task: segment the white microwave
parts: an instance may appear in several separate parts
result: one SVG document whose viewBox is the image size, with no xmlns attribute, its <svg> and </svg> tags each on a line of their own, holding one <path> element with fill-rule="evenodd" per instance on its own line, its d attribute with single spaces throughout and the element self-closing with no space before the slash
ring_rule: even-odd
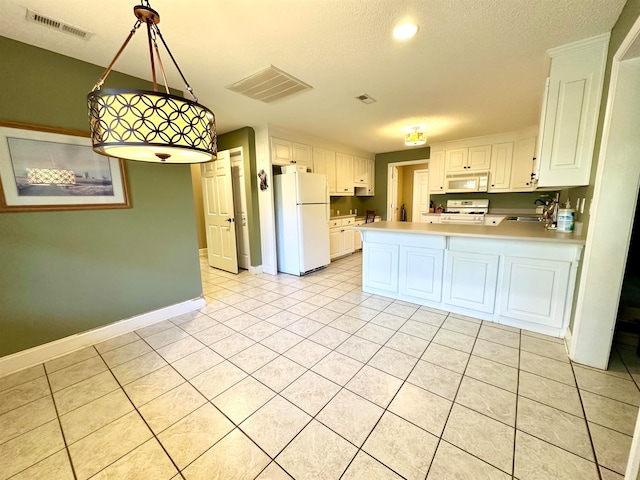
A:
<svg viewBox="0 0 640 480">
<path fill-rule="evenodd" d="M 484 192 L 487 192 L 488 188 L 488 182 L 489 172 L 479 172 L 475 173 L 467 172 L 469 173 L 447 174 L 445 183 L 446 193 Z"/>
</svg>

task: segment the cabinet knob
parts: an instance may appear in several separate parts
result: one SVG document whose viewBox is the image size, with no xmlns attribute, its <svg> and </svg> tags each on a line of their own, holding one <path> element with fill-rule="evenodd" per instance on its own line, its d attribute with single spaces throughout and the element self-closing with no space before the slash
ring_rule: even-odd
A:
<svg viewBox="0 0 640 480">
<path fill-rule="evenodd" d="M 526 182 L 526 185 L 529 186 L 529 182 Z"/>
<path fill-rule="evenodd" d="M 490 186 L 495 187 L 495 185 L 493 184 Z"/>
</svg>

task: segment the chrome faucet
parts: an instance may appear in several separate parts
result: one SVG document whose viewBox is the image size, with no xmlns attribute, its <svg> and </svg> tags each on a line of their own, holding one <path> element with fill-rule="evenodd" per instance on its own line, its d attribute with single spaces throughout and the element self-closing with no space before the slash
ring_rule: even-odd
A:
<svg viewBox="0 0 640 480">
<path fill-rule="evenodd" d="M 559 204 L 560 193 L 558 191 L 554 196 L 548 195 L 541 195 L 540 198 L 535 200 L 534 204 L 540 204 L 544 205 L 543 212 L 541 220 L 545 222 L 546 228 L 551 229 L 555 229 L 557 225 L 558 208 Z"/>
</svg>

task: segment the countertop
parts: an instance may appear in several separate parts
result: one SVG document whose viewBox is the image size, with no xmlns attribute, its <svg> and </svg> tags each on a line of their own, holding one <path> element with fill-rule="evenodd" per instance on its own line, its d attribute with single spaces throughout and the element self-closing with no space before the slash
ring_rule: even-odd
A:
<svg viewBox="0 0 640 480">
<path fill-rule="evenodd" d="M 340 219 L 344 218 L 355 217 L 357 216 L 354 214 L 345 214 L 347 215 L 342 215 L 330 216 L 330 220 Z"/>
<path fill-rule="evenodd" d="M 526 222 L 520 222 L 505 220 L 496 226 L 487 226 L 444 224 L 436 224 L 405 222 L 379 222 L 351 227 L 356 230 L 386 231 L 390 232 L 448 236 L 455 236 L 538 241 L 584 245 L 587 238 L 583 235 L 575 235 L 571 233 L 562 233 L 546 229 L 542 223 Z"/>
</svg>

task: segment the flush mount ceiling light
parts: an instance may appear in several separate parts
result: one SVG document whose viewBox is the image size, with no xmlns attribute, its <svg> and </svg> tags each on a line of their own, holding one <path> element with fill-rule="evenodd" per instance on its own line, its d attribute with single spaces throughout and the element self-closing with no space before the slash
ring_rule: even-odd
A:
<svg viewBox="0 0 640 480">
<path fill-rule="evenodd" d="M 427 139 L 425 133 L 421 130 L 421 126 L 417 125 L 412 127 L 412 131 L 405 134 L 405 146 L 415 146 L 424 145 Z"/>
<path fill-rule="evenodd" d="M 215 160 L 217 151 L 215 120 L 213 112 L 199 103 L 158 28 L 159 14 L 150 7 L 148 0 L 143 0 L 143 4 L 133 7 L 137 20 L 128 36 L 112 61 L 87 97 L 88 102 L 92 143 L 94 151 L 103 155 L 137 161 L 175 163 L 201 163 Z M 146 91 L 130 89 L 100 89 L 117 60 L 142 23 L 146 23 L 154 91 Z M 170 93 L 157 42 L 159 38 L 194 100 L 190 100 Z M 159 92 L 156 77 L 156 61 L 162 76 L 166 92 Z"/>
<path fill-rule="evenodd" d="M 404 40 L 408 39 L 412 37 L 416 34 L 418 30 L 418 26 L 416 24 L 406 23 L 407 24 L 402 24 L 395 28 L 393 32 L 393 36 L 398 40 Z"/>
</svg>

